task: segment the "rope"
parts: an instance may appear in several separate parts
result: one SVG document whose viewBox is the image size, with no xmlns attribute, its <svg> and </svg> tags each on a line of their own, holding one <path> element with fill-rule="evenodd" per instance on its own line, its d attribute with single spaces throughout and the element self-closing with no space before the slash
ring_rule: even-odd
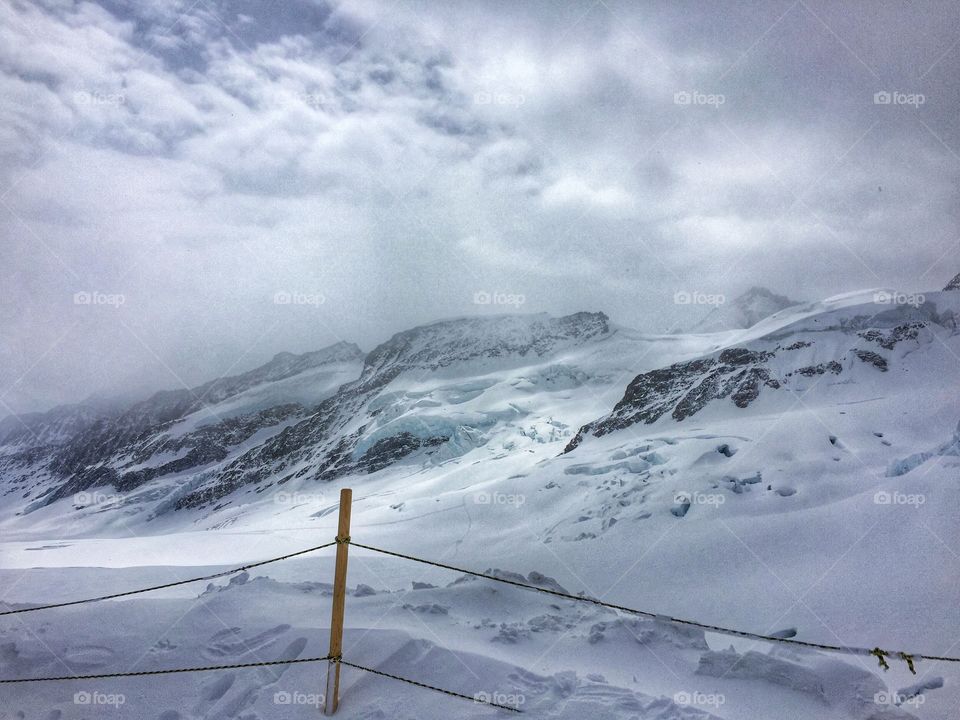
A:
<svg viewBox="0 0 960 720">
<path fill-rule="evenodd" d="M 571 600 L 590 603 L 602 607 L 673 624 L 693 627 L 725 635 L 767 642 L 773 642 L 838 653 L 877 657 L 881 668 L 885 670 L 890 668 L 883 657 L 896 655 L 906 662 L 915 675 L 914 663 L 922 659 L 945 662 L 960 662 L 960 657 L 951 657 L 883 650 L 878 647 L 873 649 L 850 646 L 842 646 L 778 637 L 728 628 L 674 617 L 605 602 L 595 598 L 558 591 L 467 569 L 353 542 L 356 547 L 391 556 L 491 580 Z"/>
<path fill-rule="evenodd" d="M 442 693 L 450 696 L 468 700 L 472 702 L 479 703 L 516 713 L 522 714 L 524 712 L 515 707 L 501 704 L 475 696 L 471 696 L 453 691 L 429 685 L 407 678 L 391 674 L 371 668 L 349 662 L 341 659 L 340 664 L 381 676 L 407 683 L 419 687 Z"/>
<path fill-rule="evenodd" d="M 168 583 L 144 588 L 79 600 L 43 605 L 0 612 L 0 616 L 64 607 L 113 599 L 196 582 L 210 580 L 305 554 L 329 547 L 337 544 L 337 540 L 325 544 L 273 558 L 212 574 Z"/>
<path fill-rule="evenodd" d="M 237 669 L 267 666 L 317 662 L 330 660 L 332 656 L 316 657 L 234 664 L 157 670 L 70 676 L 48 677 L 13 679 L 1 679 L 0 683 L 6 684 L 17 683 L 50 681 L 83 680 L 140 676 L 158 675 L 189 672 L 195 672 L 230 669 Z"/>
<path fill-rule="evenodd" d="M 129 672 L 16 679 L 0 679 L 0 684 L 78 680 L 86 680 L 161 675 L 190 672 L 200 672 L 233 669 L 243 669 L 259 667 L 330 661 L 434 691 L 517 713 L 523 713 L 519 709 L 474 696 L 473 697 L 413 680 L 342 660 L 341 656 L 328 655 L 323 657 L 314 657 L 269 661 L 156 670 L 133 671 Z"/>
</svg>

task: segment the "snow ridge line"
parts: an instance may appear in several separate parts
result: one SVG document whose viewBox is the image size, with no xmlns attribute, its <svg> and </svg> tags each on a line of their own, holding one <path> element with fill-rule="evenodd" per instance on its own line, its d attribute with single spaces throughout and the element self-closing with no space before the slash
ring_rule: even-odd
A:
<svg viewBox="0 0 960 720">
<path fill-rule="evenodd" d="M 58 603 L 22 608 L 0 612 L 0 616 L 64 607 L 101 601 L 153 591 L 206 580 L 211 580 L 283 560 L 306 554 L 338 544 L 338 540 L 281 556 L 264 560 L 212 574 L 138 589 L 96 597 Z"/>
<path fill-rule="evenodd" d="M 885 650 L 878 646 L 871 649 L 861 647 L 833 645 L 767 635 L 718 626 L 637 609 L 606 602 L 583 595 L 575 595 L 442 563 L 355 542 L 350 542 L 354 546 L 382 554 L 450 570 L 571 600 L 590 603 L 598 606 L 677 625 L 689 626 L 720 634 L 767 642 L 773 642 L 844 654 L 877 657 L 880 669 L 888 670 L 887 656 L 905 661 L 912 674 L 916 674 L 915 663 L 922 660 L 960 663 L 960 657 L 941 656 Z"/>
</svg>

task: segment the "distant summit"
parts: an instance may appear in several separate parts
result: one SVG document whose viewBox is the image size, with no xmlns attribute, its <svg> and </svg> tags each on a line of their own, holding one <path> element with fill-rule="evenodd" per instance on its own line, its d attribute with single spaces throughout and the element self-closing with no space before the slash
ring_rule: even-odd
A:
<svg viewBox="0 0 960 720">
<path fill-rule="evenodd" d="M 960 274 L 958 274 L 944 287 L 944 291 L 960 290 Z"/>
<path fill-rule="evenodd" d="M 799 304 L 799 302 L 773 292 L 767 288 L 754 286 L 732 301 L 718 305 L 706 315 L 704 319 L 691 328 L 691 332 L 700 333 L 719 332 L 727 330 L 744 329 L 751 327 L 767 317 L 786 308 Z"/>
</svg>

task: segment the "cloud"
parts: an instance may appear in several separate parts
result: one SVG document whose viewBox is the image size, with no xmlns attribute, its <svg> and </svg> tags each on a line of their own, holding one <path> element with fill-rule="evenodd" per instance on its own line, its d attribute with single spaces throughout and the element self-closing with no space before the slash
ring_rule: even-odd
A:
<svg viewBox="0 0 960 720">
<path fill-rule="evenodd" d="M 563 176 L 543 190 L 543 198 L 546 203 L 553 205 L 579 205 L 585 208 L 592 206 L 598 206 L 605 209 L 629 209 L 632 205 L 632 198 L 623 188 L 613 185 L 598 187 L 592 187 L 580 177 L 570 176 Z"/>
<path fill-rule="evenodd" d="M 624 324 L 657 330 L 688 321 L 669 300 L 680 283 L 707 277 L 725 295 L 758 283 L 790 296 L 814 298 L 862 286 L 937 286 L 957 272 L 947 251 L 956 241 L 958 163 L 958 21 L 949 3 L 838 13 L 829 3 L 758 3 L 732 7 L 573 3 L 544 5 L 292 2 L 268 8 L 254 1 L 121 3 L 51 2 L 0 5 L 0 287 L 0 400 L 18 411 L 79 399 L 96 389 L 175 387 L 255 364 L 282 350 L 305 351 L 343 338 L 369 347 L 403 326 L 473 312 L 472 291 L 498 289 L 525 294 L 524 311 L 606 310 Z M 270 300 L 279 289 L 326 296 L 321 308 L 276 307 Z M 123 306 L 74 306 L 76 291 L 124 295 Z M 885 90 L 925 94 L 923 105 L 874 104 L 874 93 Z"/>
</svg>

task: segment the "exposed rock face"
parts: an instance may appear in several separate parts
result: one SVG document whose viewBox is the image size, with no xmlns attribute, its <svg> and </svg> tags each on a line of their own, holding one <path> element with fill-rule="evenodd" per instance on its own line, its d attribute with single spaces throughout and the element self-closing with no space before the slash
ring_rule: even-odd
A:
<svg viewBox="0 0 960 720">
<path fill-rule="evenodd" d="M 226 377 L 189 389 L 160 392 L 123 410 L 110 414 L 82 406 L 71 406 L 24 418 L 6 418 L 0 427 L 0 469 L 7 484 L 6 492 L 38 493 L 46 504 L 92 487 L 111 484 L 119 491 L 128 491 L 159 477 L 178 474 L 224 460 L 232 450 L 257 434 L 309 413 L 298 403 L 284 403 L 242 414 L 220 417 L 214 412 L 181 432 L 175 427 L 178 422 L 256 388 L 294 378 L 305 372 L 358 367 L 363 356 L 357 345 L 342 342 L 318 351 L 299 355 L 280 353 L 264 365 L 241 375 Z M 39 483 L 46 480 L 46 488 L 40 489 Z"/>
<path fill-rule="evenodd" d="M 960 274 L 958 274 L 944 287 L 944 291 L 960 290 Z"/>
<path fill-rule="evenodd" d="M 899 325 L 886 332 L 875 329 L 858 333 L 859 337 L 878 344 L 884 349 L 891 350 L 900 342 L 907 340 L 915 340 L 918 336 L 921 329 L 927 325 L 923 322 L 913 322 Z"/>
<path fill-rule="evenodd" d="M 764 389 L 777 390 L 802 380 L 841 375 L 860 360 L 881 372 L 888 372 L 890 359 L 879 351 L 893 351 L 904 343 L 918 344 L 925 329 L 933 321 L 952 328 L 952 316 L 937 316 L 930 307 L 914 310 L 895 310 L 893 314 L 856 315 L 817 327 L 819 319 L 813 319 L 813 327 L 757 340 L 754 347 L 732 347 L 702 358 L 675 364 L 638 375 L 628 386 L 622 398 L 608 415 L 583 426 L 565 448 L 564 452 L 571 452 L 589 436 L 599 437 L 638 423 L 651 424 L 667 417 L 679 422 L 696 414 L 713 402 L 727 399 L 737 408 L 746 408 L 758 398 Z M 830 352 L 843 354 L 842 358 L 800 365 L 793 364 L 797 353 L 817 353 L 817 336 L 825 333 L 839 333 L 843 343 L 848 337 L 859 345 L 845 351 L 839 346 Z M 911 314 L 926 318 L 895 322 Z"/>
<path fill-rule="evenodd" d="M 587 433 L 598 437 L 640 422 L 651 424 L 668 413 L 678 422 L 697 413 L 711 401 L 729 397 L 737 407 L 745 408 L 758 397 L 762 387 L 779 388 L 780 383 L 763 364 L 773 356 L 772 352 L 754 351 L 744 348 L 731 348 L 721 352 L 716 358 L 706 358 L 680 363 L 639 375 L 630 383 L 623 397 L 606 418 L 583 427 L 566 447 L 565 452 L 574 449 Z"/>
</svg>

